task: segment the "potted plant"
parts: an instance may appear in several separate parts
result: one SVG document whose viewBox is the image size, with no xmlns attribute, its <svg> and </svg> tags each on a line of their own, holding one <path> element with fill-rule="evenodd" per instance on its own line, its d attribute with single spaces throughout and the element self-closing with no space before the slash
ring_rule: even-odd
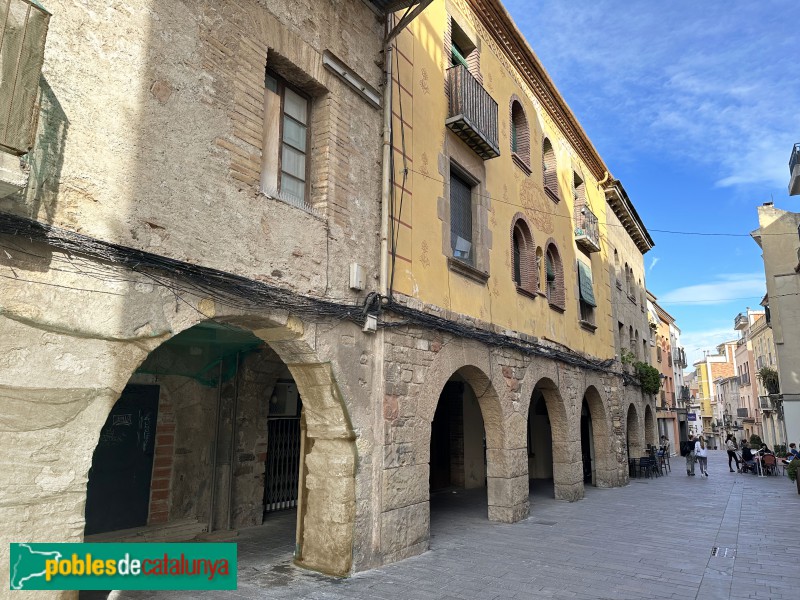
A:
<svg viewBox="0 0 800 600">
<path fill-rule="evenodd" d="M 758 377 L 768 394 L 779 394 L 780 392 L 778 373 L 775 369 L 765 366 L 760 369 L 757 374 Z"/>
<path fill-rule="evenodd" d="M 786 469 L 787 474 L 790 480 L 795 482 L 798 490 L 798 494 L 800 494 L 800 477 L 798 477 L 798 469 L 800 469 L 800 459 L 795 459 L 790 461 Z"/>
</svg>

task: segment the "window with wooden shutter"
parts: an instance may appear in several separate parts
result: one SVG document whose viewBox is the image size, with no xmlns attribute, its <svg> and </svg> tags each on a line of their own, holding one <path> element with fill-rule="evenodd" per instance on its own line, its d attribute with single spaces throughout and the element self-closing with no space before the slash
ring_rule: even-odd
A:
<svg viewBox="0 0 800 600">
<path fill-rule="evenodd" d="M 560 202 L 560 197 L 558 182 L 556 156 L 552 145 L 549 139 L 545 138 L 543 144 L 543 161 L 542 163 L 544 188 L 553 201 Z"/>
</svg>

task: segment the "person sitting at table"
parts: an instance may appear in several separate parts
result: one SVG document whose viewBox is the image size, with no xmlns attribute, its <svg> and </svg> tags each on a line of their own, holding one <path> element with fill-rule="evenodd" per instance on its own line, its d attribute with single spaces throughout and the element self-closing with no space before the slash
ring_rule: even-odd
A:
<svg viewBox="0 0 800 600">
<path fill-rule="evenodd" d="M 747 442 L 743 440 L 742 445 L 742 464 L 743 462 L 742 472 L 746 472 L 748 470 L 752 470 L 753 473 L 756 473 L 755 459 L 753 454 Z"/>
<path fill-rule="evenodd" d="M 788 452 L 786 457 L 782 461 L 784 465 L 788 465 L 791 461 L 799 457 L 800 457 L 800 452 L 798 452 L 797 448 L 795 443 L 790 443 Z"/>
<path fill-rule="evenodd" d="M 762 443 L 760 448 L 758 452 L 759 455 L 762 456 L 769 454 L 770 455 L 774 455 L 773 451 L 769 449 L 767 445 Z"/>
</svg>

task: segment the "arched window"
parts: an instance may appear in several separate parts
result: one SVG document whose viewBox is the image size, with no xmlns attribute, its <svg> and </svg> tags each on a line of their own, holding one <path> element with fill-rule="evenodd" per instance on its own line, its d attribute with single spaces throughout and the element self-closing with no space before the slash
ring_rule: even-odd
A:
<svg viewBox="0 0 800 600">
<path fill-rule="evenodd" d="M 637 359 L 640 358 L 639 351 L 639 342 L 640 338 L 638 330 L 639 329 L 635 330 L 634 345 L 634 353 Z M 643 358 L 646 358 L 646 352 L 645 350 L 645 354 Z"/>
<path fill-rule="evenodd" d="M 542 164 L 544 189 L 553 200 L 557 202 L 560 201 L 557 172 L 556 157 L 553 147 L 549 139 L 545 138 L 543 144 L 543 162 Z"/>
<path fill-rule="evenodd" d="M 622 289 L 621 277 L 620 270 L 620 264 L 619 255 L 617 249 L 614 249 L 614 270 L 615 282 L 618 289 Z"/>
<path fill-rule="evenodd" d="M 511 106 L 511 148 L 512 154 L 526 171 L 530 173 L 530 133 L 528 123 L 521 103 L 515 99 L 512 99 Z"/>
<path fill-rule="evenodd" d="M 535 293 L 538 283 L 537 271 L 535 260 L 535 247 L 529 226 L 521 215 L 517 215 L 512 226 L 512 277 L 517 287 L 530 293 Z"/>
<path fill-rule="evenodd" d="M 563 311 L 565 308 L 565 302 L 564 279 L 563 268 L 559 253 L 555 244 L 550 243 L 545 254 L 546 288 L 546 293 L 550 306 Z"/>
</svg>

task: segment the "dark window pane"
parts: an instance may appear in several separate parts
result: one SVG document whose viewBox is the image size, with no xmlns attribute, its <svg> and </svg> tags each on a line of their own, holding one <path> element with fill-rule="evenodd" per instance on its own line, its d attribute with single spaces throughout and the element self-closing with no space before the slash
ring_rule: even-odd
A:
<svg viewBox="0 0 800 600">
<path fill-rule="evenodd" d="M 472 215 L 471 186 L 462 179 L 455 175 L 451 175 L 451 246 L 454 257 L 471 264 L 473 263 L 472 242 Z"/>
</svg>

